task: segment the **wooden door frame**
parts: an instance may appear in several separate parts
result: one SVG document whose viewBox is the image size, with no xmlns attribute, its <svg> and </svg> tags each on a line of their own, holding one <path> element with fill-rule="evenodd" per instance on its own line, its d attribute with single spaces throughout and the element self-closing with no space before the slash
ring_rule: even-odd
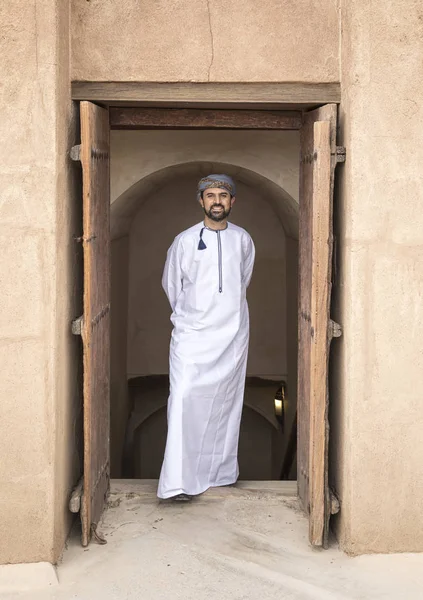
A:
<svg viewBox="0 0 423 600">
<path fill-rule="evenodd" d="M 301 130 L 304 113 L 323 105 L 340 103 L 340 87 L 339 83 L 319 84 L 268 84 L 163 83 L 107 82 L 72 82 L 72 99 L 76 101 L 86 100 L 108 107 L 110 130 L 163 130 L 180 129 L 205 130 Z"/>
<path fill-rule="evenodd" d="M 168 83 L 134 82 L 107 82 L 73 81 L 71 87 L 72 99 L 76 101 L 87 100 L 109 108 L 111 129 L 168 129 L 297 130 L 301 128 L 303 112 L 327 104 L 339 104 L 341 97 L 340 83 L 328 83 Z"/>
<path fill-rule="evenodd" d="M 205 83 L 177 83 L 135 82 L 73 81 L 71 85 L 71 97 L 75 101 L 87 100 L 107 106 L 133 106 L 179 108 L 202 108 L 237 109 L 248 108 L 268 110 L 307 110 L 326 104 L 339 104 L 341 100 L 341 88 L 339 82 L 319 83 Z"/>
</svg>

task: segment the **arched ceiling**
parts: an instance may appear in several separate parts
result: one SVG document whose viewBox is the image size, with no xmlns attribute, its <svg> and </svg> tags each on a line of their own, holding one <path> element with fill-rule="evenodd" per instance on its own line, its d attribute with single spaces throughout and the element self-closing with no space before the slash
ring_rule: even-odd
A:
<svg viewBox="0 0 423 600">
<path fill-rule="evenodd" d="M 151 195 L 172 181 L 181 177 L 192 176 L 198 179 L 210 173 L 226 173 L 239 182 L 249 186 L 258 188 L 262 196 L 266 198 L 280 221 L 287 236 L 298 239 L 298 204 L 284 189 L 264 176 L 246 168 L 234 164 L 215 162 L 211 162 L 188 162 L 163 168 L 141 179 L 118 197 L 111 205 L 111 238 L 115 239 L 127 235 L 134 217 Z"/>
</svg>

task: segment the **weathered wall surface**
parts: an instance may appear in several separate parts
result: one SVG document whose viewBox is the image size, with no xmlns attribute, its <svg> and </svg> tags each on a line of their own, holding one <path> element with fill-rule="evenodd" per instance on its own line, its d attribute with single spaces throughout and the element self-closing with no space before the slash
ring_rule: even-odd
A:
<svg viewBox="0 0 423 600">
<path fill-rule="evenodd" d="M 338 0 L 300 0 L 294 3 L 287 0 L 277 0 L 233 2 L 229 0 L 143 0 L 112 0 L 106 3 L 99 0 L 73 0 L 72 5 L 72 79 L 99 81 L 149 81 L 170 82 L 175 81 L 252 82 L 257 81 L 276 82 L 330 82 L 339 81 L 338 49 L 339 45 Z"/>
<path fill-rule="evenodd" d="M 69 321 L 79 309 L 75 301 L 78 282 L 72 269 L 78 260 L 69 235 L 76 225 L 70 196 L 74 185 L 67 154 L 72 118 L 69 97 L 69 43 L 67 33 L 69 25 L 69 7 L 67 2 L 46 1 L 29 4 L 20 0 L 0 5 L 0 18 L 3 28 L 0 45 L 2 79 L 0 135 L 4 141 L 0 151 L 0 279 L 2 292 L 0 298 L 0 362 L 2 369 L 0 380 L 0 515 L 0 562 L 56 561 L 62 549 L 71 522 L 66 506 L 69 490 L 79 473 L 79 463 L 75 448 L 78 413 L 76 343 L 70 336 Z"/>
<path fill-rule="evenodd" d="M 338 343 L 334 366 L 332 428 L 334 434 L 333 463 L 334 482 L 341 497 L 342 509 L 336 525 L 342 547 L 351 553 L 373 552 L 422 551 L 423 475 L 421 424 L 423 420 L 423 354 L 422 350 L 423 328 L 421 313 L 423 293 L 423 191 L 421 173 L 423 158 L 423 86 L 421 77 L 423 61 L 423 9 L 420 2 L 395 0 L 385 3 L 342 1 L 342 118 L 343 142 L 347 148 L 347 160 L 341 177 L 337 219 L 340 235 L 340 280 L 337 288 L 336 317 L 342 320 L 344 336 Z"/>
<path fill-rule="evenodd" d="M 197 161 L 208 163 L 227 163 L 249 169 L 269 179 L 279 186 L 298 202 L 299 152 L 299 133 L 295 131 L 160 131 L 111 131 L 111 199 L 112 203 L 129 188 L 142 179 L 159 170 L 170 166 Z"/>
<path fill-rule="evenodd" d="M 71 161 L 69 152 L 72 145 L 79 143 L 79 108 L 70 102 L 70 53 L 69 34 L 70 12 L 69 3 L 58 1 L 57 38 L 58 56 L 56 78 L 57 91 L 56 156 L 56 195 L 49 199 L 55 207 L 56 267 L 55 304 L 56 308 L 54 361 L 55 377 L 55 452 L 54 475 L 54 530 L 52 551 L 54 562 L 60 556 L 73 519 L 68 507 L 69 497 L 81 474 L 83 461 L 82 348 L 81 339 L 71 334 L 71 321 L 83 314 L 82 297 L 83 288 L 82 275 L 82 245 L 74 240 L 82 234 L 82 173 L 80 165 Z"/>
</svg>

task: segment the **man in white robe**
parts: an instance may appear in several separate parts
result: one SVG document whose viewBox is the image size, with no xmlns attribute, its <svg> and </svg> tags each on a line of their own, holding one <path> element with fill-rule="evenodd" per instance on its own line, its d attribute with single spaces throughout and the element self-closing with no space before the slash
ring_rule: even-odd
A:
<svg viewBox="0 0 423 600">
<path fill-rule="evenodd" d="M 226 221 L 235 200 L 235 183 L 227 175 L 211 175 L 199 181 L 198 198 L 205 212 L 204 221 L 178 235 L 168 251 L 162 282 L 173 312 L 171 318 L 174 327 L 170 345 L 170 394 L 168 404 L 168 431 L 165 455 L 158 488 L 158 497 L 163 499 L 188 500 L 212 487 L 230 485 L 237 481 L 239 473 L 237 456 L 240 423 L 243 404 L 249 337 L 249 317 L 246 293 L 252 275 L 255 253 L 253 241 L 245 230 Z"/>
</svg>

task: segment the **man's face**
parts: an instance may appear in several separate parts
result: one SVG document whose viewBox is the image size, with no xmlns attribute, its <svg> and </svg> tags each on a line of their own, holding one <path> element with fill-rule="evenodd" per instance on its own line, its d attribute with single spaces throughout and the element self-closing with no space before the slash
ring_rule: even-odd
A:
<svg viewBox="0 0 423 600">
<path fill-rule="evenodd" d="M 201 201 L 205 214 L 214 221 L 219 222 L 227 218 L 235 201 L 235 197 L 231 197 L 230 193 L 226 190 L 221 188 L 209 188 L 203 192 Z"/>
</svg>

